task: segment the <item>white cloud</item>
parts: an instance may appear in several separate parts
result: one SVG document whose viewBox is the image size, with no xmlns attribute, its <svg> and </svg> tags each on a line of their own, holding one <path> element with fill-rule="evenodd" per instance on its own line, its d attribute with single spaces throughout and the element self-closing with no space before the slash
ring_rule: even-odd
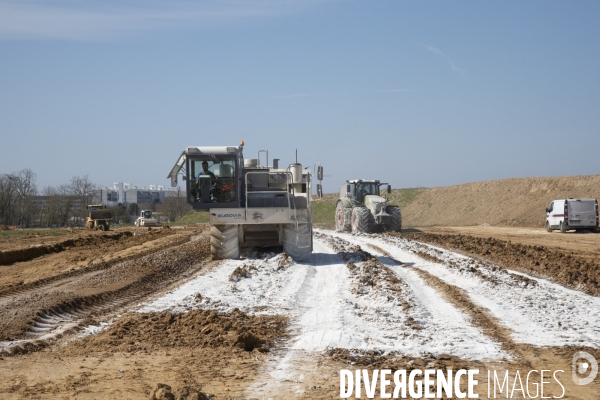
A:
<svg viewBox="0 0 600 400">
<path fill-rule="evenodd" d="M 376 90 L 356 92 L 340 93 L 303 93 L 284 95 L 273 96 L 270 98 L 277 99 L 285 99 L 303 97 L 327 97 L 348 96 L 352 96 L 357 94 L 376 93 L 390 93 L 407 92 L 411 92 L 413 89 L 389 89 L 385 90 Z"/>
<path fill-rule="evenodd" d="M 447 61 L 450 66 L 452 70 L 462 74 L 467 73 L 464 69 L 459 67 L 455 64 L 451 58 L 444 53 L 438 48 L 433 46 L 425 45 L 421 45 L 424 47 L 428 50 L 439 56 L 443 58 Z"/>
<path fill-rule="evenodd" d="M 100 40 L 134 32 L 170 28 L 189 28 L 209 26 L 219 26 L 225 23 L 254 18 L 278 16 L 302 11 L 311 7 L 330 0 L 308 0 L 300 2 L 289 0 L 215 0 L 193 1 L 177 0 L 168 2 L 131 0 L 94 2 L 87 1 L 61 0 L 44 1 L 38 0 L 0 0 L 0 39 L 35 39 Z"/>
<path fill-rule="evenodd" d="M 405 92 L 410 92 L 414 90 L 410 89 L 389 89 L 387 90 L 374 90 L 369 92 L 372 93 L 388 93 Z"/>
<path fill-rule="evenodd" d="M 317 97 L 338 96 L 348 96 L 351 94 L 337 93 L 297 93 L 299 94 L 295 94 L 283 95 L 274 96 L 271 98 L 280 99 L 296 98 L 301 97 Z"/>
</svg>

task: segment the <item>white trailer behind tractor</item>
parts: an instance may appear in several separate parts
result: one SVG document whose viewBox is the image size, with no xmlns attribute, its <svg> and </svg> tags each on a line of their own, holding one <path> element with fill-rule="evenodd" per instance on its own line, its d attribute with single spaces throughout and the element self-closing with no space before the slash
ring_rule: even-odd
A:
<svg viewBox="0 0 600 400">
<path fill-rule="evenodd" d="M 297 162 L 285 168 L 279 168 L 277 159 L 273 159 L 273 165 L 269 166 L 268 151 L 260 150 L 256 159 L 243 159 L 243 141 L 239 146 L 187 147 L 180 156 L 168 176 L 173 187 L 177 187 L 177 177 L 181 170 L 186 184 L 187 201 L 195 210 L 209 212 L 209 223 L 211 227 L 211 248 L 213 259 L 234 259 L 239 258 L 241 247 L 263 246 L 283 246 L 283 251 L 297 261 L 304 261 L 311 256 L 313 245 L 312 213 L 311 200 L 311 173 Z M 260 154 L 266 152 L 266 166 L 260 165 Z M 323 168 L 319 166 L 317 170 L 318 180 L 322 179 Z M 318 184 L 318 194 L 323 193 Z"/>
</svg>

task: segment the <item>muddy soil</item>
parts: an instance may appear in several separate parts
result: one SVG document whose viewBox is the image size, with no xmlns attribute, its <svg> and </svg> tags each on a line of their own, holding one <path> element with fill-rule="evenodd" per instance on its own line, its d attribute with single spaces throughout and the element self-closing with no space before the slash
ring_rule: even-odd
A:
<svg viewBox="0 0 600 400">
<path fill-rule="evenodd" d="M 21 399 L 144 399 L 155 398 L 200 399 L 304 398 L 319 399 L 340 398 L 340 369 L 373 369 L 480 368 L 480 389 L 487 388 L 486 370 L 564 370 L 561 381 L 570 379 L 572 354 L 583 349 L 600 360 L 600 349 L 569 347 L 536 348 L 512 342 L 502 326 L 455 288 L 423 274 L 424 280 L 464 310 L 490 336 L 503 343 L 514 358 L 489 362 L 474 361 L 446 355 L 413 357 L 369 351 L 334 349 L 321 353 L 298 353 L 291 367 L 303 372 L 303 381 L 284 381 L 275 392 L 266 393 L 256 384 L 258 376 L 269 377 L 268 361 L 285 355 L 293 336 L 286 318 L 279 316 L 251 316 L 238 311 L 223 313 L 198 309 L 187 313 L 128 313 L 136 304 L 165 293 L 189 279 L 217 267 L 218 263 L 210 260 L 209 236 L 207 231 L 194 231 L 146 231 L 144 235 L 110 232 L 81 234 L 79 244 L 64 245 L 64 241 L 78 238 L 45 238 L 36 244 L 57 246 L 60 242 L 61 251 L 47 253 L 22 261 L 0 266 L 0 339 L 5 344 L 0 359 L 0 397 Z M 600 235 L 550 234 L 527 229 L 437 228 L 400 234 L 404 237 L 463 252 L 500 265 L 550 279 L 557 283 L 600 296 L 598 261 Z M 364 286 L 376 286 L 390 296 L 403 291 L 403 284 L 364 249 L 338 245 L 335 250 L 346 262 L 357 292 Z M 594 399 L 600 389 L 598 379 L 590 387 L 568 385 L 564 399 Z M 106 327 L 100 333 L 81 337 L 83 327 Z M 555 384 L 548 387 L 545 396 L 560 396 L 561 388 Z M 5 250 L 18 250 L 37 243 L 28 240 L 25 246 L 6 245 Z M 419 330 L 406 318 L 407 329 Z M 405 304 L 409 318 L 411 305 Z"/>
<path fill-rule="evenodd" d="M 394 235 L 432 244 L 467 254 L 499 265 L 503 267 L 527 273 L 539 277 L 548 279 L 568 287 L 580 290 L 595 296 L 600 296 L 600 235 L 570 232 L 565 234 L 546 232 L 540 229 L 530 228 L 469 227 L 432 228 L 410 231 Z"/>
<path fill-rule="evenodd" d="M 73 329 L 94 315 L 101 315 L 147 296 L 193 273 L 203 266 L 209 258 L 210 248 L 207 235 L 190 232 L 183 235 L 158 232 L 141 235 L 124 235 L 117 241 L 108 235 L 95 238 L 94 243 L 67 248 L 63 251 L 36 258 L 30 261 L 0 267 L 4 273 L 1 282 L 13 282 L 17 280 L 32 279 L 28 283 L 17 285 L 5 284 L 6 289 L 0 292 L 0 341 L 23 339 L 25 335 L 36 340 L 23 346 L 17 344 L 11 351 L 25 351 L 33 346 L 45 345 L 44 337 L 56 330 Z M 82 266 L 81 258 L 86 258 Z"/>
</svg>

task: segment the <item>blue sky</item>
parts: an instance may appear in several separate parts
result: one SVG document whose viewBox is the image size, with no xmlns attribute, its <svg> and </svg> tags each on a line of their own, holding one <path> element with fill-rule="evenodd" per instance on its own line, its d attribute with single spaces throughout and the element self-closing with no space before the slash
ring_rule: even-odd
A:
<svg viewBox="0 0 600 400">
<path fill-rule="evenodd" d="M 140 186 L 170 184 L 165 178 L 182 150 L 189 145 L 232 145 L 245 140 L 245 157 L 253 159 L 262 148 L 285 164 L 293 162 L 296 147 L 302 164 L 322 163 L 328 176 L 324 182 L 325 192 L 334 192 L 347 178 L 382 179 L 396 188 L 443 186 L 514 177 L 599 174 L 600 121 L 600 1 L 376 1 L 372 0 L 102 1 L 0 1 L 0 174 L 31 168 L 37 175 L 38 188 L 65 183 L 74 175 L 88 175 L 92 181 L 105 186 L 120 181 Z"/>
</svg>

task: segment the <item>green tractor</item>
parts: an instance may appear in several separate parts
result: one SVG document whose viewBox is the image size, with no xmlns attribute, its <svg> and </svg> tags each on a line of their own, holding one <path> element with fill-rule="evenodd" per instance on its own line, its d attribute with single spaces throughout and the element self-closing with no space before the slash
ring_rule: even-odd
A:
<svg viewBox="0 0 600 400">
<path fill-rule="evenodd" d="M 388 205 L 388 199 L 380 195 L 380 186 L 387 185 L 387 194 L 391 193 L 391 187 L 387 183 L 382 183 L 378 180 L 349 180 L 345 182 L 347 183 L 340 186 L 339 199 L 337 200 L 335 217 L 336 227 L 336 231 L 371 233 L 375 232 L 388 231 L 400 232 L 402 223 L 400 209 L 396 206 L 392 205 Z"/>
</svg>

